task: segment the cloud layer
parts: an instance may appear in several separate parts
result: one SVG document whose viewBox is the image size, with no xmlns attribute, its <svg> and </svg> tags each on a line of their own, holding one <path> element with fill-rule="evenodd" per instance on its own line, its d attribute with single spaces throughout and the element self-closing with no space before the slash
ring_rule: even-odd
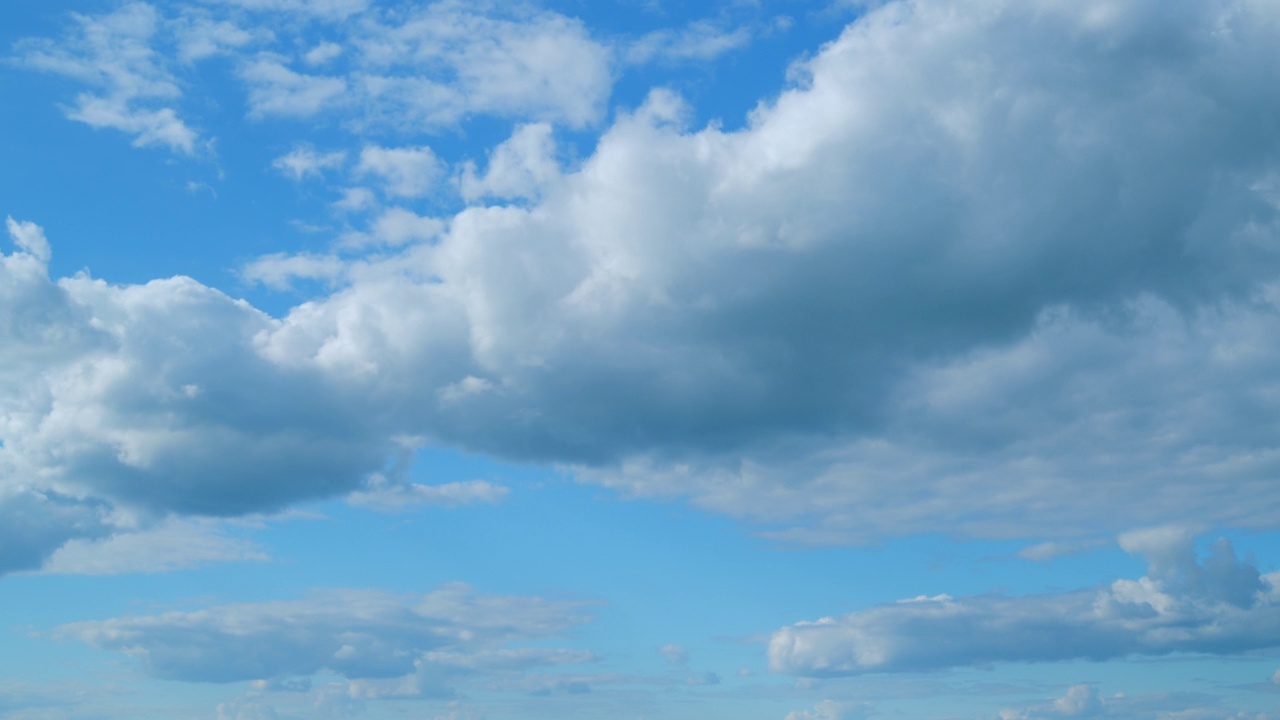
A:
<svg viewBox="0 0 1280 720">
<path fill-rule="evenodd" d="M 343 590 L 317 592 L 302 600 L 217 606 L 201 610 L 76 623 L 58 628 L 61 636 L 79 639 L 97 648 L 124 652 L 136 660 L 145 671 L 159 678 L 214 683 L 261 680 L 267 685 L 328 671 L 358 682 L 351 687 L 356 696 L 448 696 L 459 676 L 528 671 L 539 667 L 590 662 L 592 654 L 564 648 L 516 647 L 523 643 L 551 639 L 587 619 L 580 604 L 529 597 L 483 595 L 464 585 L 453 584 L 419 597 L 401 597 L 377 591 Z"/>
<path fill-rule="evenodd" d="M 811 677 L 851 675 L 870 672 L 911 672 L 961 666 L 981 666 L 999 662 L 1036 662 L 1086 659 L 1099 661 L 1139 654 L 1204 653 L 1228 655 L 1280 646 L 1280 573 L 1261 575 L 1251 563 L 1237 561 L 1228 540 L 1215 542 L 1203 563 L 1198 563 L 1189 534 L 1169 528 L 1123 535 L 1121 545 L 1148 558 L 1148 575 L 1136 581 L 1121 579 L 1104 588 L 1065 593 L 1011 597 L 991 595 L 957 599 L 947 596 L 913 598 L 846 615 L 793 625 L 774 632 L 769 645 L 770 667 L 778 672 Z"/>
</svg>

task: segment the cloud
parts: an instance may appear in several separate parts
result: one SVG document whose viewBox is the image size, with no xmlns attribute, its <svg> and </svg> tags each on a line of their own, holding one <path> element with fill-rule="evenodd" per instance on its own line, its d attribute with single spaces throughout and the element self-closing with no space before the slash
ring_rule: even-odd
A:
<svg viewBox="0 0 1280 720">
<path fill-rule="evenodd" d="M 9 236 L 19 250 L 29 255 L 41 263 L 47 263 L 51 257 L 51 250 L 43 229 L 39 226 L 32 222 L 19 222 L 10 217 L 6 217 L 6 226 Z"/>
<path fill-rule="evenodd" d="M 294 279 L 315 280 L 333 280 L 341 276 L 346 270 L 345 264 L 336 256 L 320 256 L 309 254 L 286 254 L 281 253 L 258 257 L 240 269 L 240 276 L 247 281 L 261 284 L 276 289 L 288 289 Z"/>
<path fill-rule="evenodd" d="M 375 591 L 319 591 L 302 600 L 217 606 L 202 610 L 61 625 L 57 633 L 103 649 L 126 652 L 158 678 L 217 683 L 304 677 L 325 669 L 352 679 L 406 678 L 425 666 L 497 669 L 509 665 L 524 669 L 557 661 L 583 662 L 586 656 L 551 649 L 507 652 L 507 644 L 551 638 L 586 619 L 579 603 L 543 600 L 535 597 L 485 596 L 462 584 L 451 584 L 423 596 L 401 596 Z"/>
<path fill-rule="evenodd" d="M 323 153 L 317 152 L 314 147 L 301 143 L 288 153 L 273 160 L 272 167 L 283 174 L 292 177 L 296 182 L 312 176 L 319 177 L 323 175 L 324 171 L 342 168 L 346 160 L 346 153 L 342 151 L 334 151 Z"/>
<path fill-rule="evenodd" d="M 356 686 L 366 696 L 424 694 L 429 683 L 449 684 L 457 673 L 522 671 L 539 666 L 587 662 L 594 658 L 589 653 L 551 648 L 507 648 L 510 644 L 552 639 L 563 631 L 586 620 L 580 604 L 532 597 L 482 595 L 466 585 L 452 584 L 422 596 L 398 596 L 371 590 L 339 590 L 316 592 L 300 600 L 216 606 L 193 612 L 177 612 L 70 624 L 58 628 L 59 636 L 78 639 L 100 649 L 126 652 L 147 672 L 158 678 L 217 683 L 307 677 L 323 670 L 370 683 Z"/>
<path fill-rule="evenodd" d="M 990 595 L 956 599 L 946 595 L 908 599 L 834 618 L 795 624 L 774 632 L 769 645 L 770 666 L 775 671 L 807 677 L 843 676 L 871 672 L 911 672 L 961 666 L 980 666 L 998 662 L 1042 662 L 1080 659 L 1103 660 L 1133 655 L 1166 655 L 1172 653 L 1231 654 L 1280 646 L 1280 574 L 1261 575 L 1251 562 L 1237 561 L 1227 539 L 1215 542 L 1203 563 L 1197 562 L 1190 536 L 1170 528 L 1127 535 L 1121 541 L 1126 548 L 1144 555 L 1150 565 L 1146 576 L 1136 581 L 1121 579 L 1104 588 L 1063 593 L 1010 597 Z M 1096 699 L 1084 690 L 1075 690 L 1059 703 L 1061 709 L 1097 708 Z"/>
<path fill-rule="evenodd" d="M 677 644 L 668 644 L 659 648 L 657 651 L 669 661 L 678 664 L 687 664 L 689 659 L 688 652 L 681 646 Z"/>
<path fill-rule="evenodd" d="M 233 55 L 242 48 L 256 42 L 269 42 L 273 36 L 265 29 L 246 29 L 232 21 L 215 19 L 202 12 L 188 10 L 170 22 L 177 47 L 176 57 L 182 63 L 190 64 L 220 55 Z"/>
<path fill-rule="evenodd" d="M 212 0 L 202 6 L 175 8 L 168 16 L 151 4 L 135 1 L 103 15 L 72 15 L 74 26 L 62 39 L 28 38 L 15 45 L 15 59 L 29 68 L 68 77 L 88 87 L 65 111 L 70 119 L 131 134 L 136 146 L 162 146 L 188 156 L 213 148 L 182 118 L 178 107 L 186 87 L 200 83 L 195 64 L 220 55 L 231 59 L 247 94 L 250 117 L 304 119 L 332 112 L 356 132 L 451 127 L 475 115 L 561 123 L 580 129 L 602 118 L 612 84 L 612 54 L 605 45 L 591 38 L 581 21 L 530 7 L 504 9 L 488 4 L 475 7 L 451 1 L 432 3 L 403 14 L 372 6 L 367 0 Z M 294 16 L 294 21 L 267 27 L 248 13 L 274 12 Z M 312 19 L 332 22 L 319 42 L 307 33 Z"/>
<path fill-rule="evenodd" d="M 339 21 L 366 10 L 370 4 L 370 0 L 208 0 L 211 2 L 234 6 L 247 10 L 261 12 L 278 12 L 312 16 L 333 21 Z"/>
<path fill-rule="evenodd" d="M 610 51 L 591 37 L 581 22 L 562 15 L 525 6 L 502 11 L 491 5 L 473 8 L 461 3 L 449 1 L 423 6 L 400 21 L 369 23 L 351 37 L 359 53 L 359 73 L 352 78 L 370 110 L 364 120 L 398 125 L 449 126 L 468 116 L 481 114 L 562 123 L 578 129 L 600 120 L 612 85 Z"/>
<path fill-rule="evenodd" d="M 560 169 L 555 157 L 555 145 L 551 126 L 544 124 L 531 124 L 517 127 L 509 139 L 495 147 L 489 156 L 486 169 L 482 176 L 478 174 L 474 164 L 469 163 L 463 166 L 463 173 L 460 178 L 460 193 L 465 200 L 472 202 L 484 198 L 507 199 L 535 199 L 541 196 L 549 184 L 560 178 Z"/>
<path fill-rule="evenodd" d="M 58 549 L 69 541 L 87 538 L 98 538 L 110 533 L 109 509 L 104 503 L 62 495 L 52 491 L 10 486 L 0 484 L 0 574 L 39 568 Z"/>
<path fill-rule="evenodd" d="M 355 172 L 358 176 L 372 176 L 381 181 L 384 192 L 393 196 L 405 198 L 421 197 L 428 194 L 443 171 L 442 164 L 429 147 L 385 148 L 370 144 L 362 150 Z"/>
<path fill-rule="evenodd" d="M 25 248 L 0 257 L 0 503 L 10 533 L 0 571 L 32 568 L 68 539 L 99 539 L 121 525 L 115 510 L 126 510 L 142 522 L 171 513 L 227 516 L 280 509 L 305 497 L 337 496 L 357 489 L 368 475 L 380 471 L 395 446 L 372 407 L 355 419 L 341 419 L 356 408 L 320 375 L 275 370 L 258 352 L 259 335 L 275 321 L 249 306 L 183 277 L 135 286 L 112 286 L 84 275 L 54 283 L 32 248 L 43 254 L 38 226 L 14 222 Z"/>
<path fill-rule="evenodd" d="M 45 574 L 111 575 L 130 573 L 152 573 L 194 568 L 205 564 L 227 562 L 264 561 L 269 557 L 262 549 L 250 541 L 229 536 L 223 529 L 210 522 L 169 519 L 156 526 L 132 532 L 122 528 L 109 537 L 91 541 L 81 538 L 72 539 L 51 555 L 40 571 Z"/>
<path fill-rule="evenodd" d="M 368 488 L 347 496 L 347 502 L 353 505 L 382 510 L 398 510 L 419 505 L 430 505 L 454 507 L 479 503 L 492 504 L 500 501 L 510 492 L 507 488 L 479 480 L 432 485 L 410 483 L 396 484 L 370 483 Z"/>
<path fill-rule="evenodd" d="M 742 48 L 752 40 L 752 31 L 745 27 L 728 29 L 709 21 L 698 21 L 678 30 L 666 29 L 648 33 L 633 41 L 624 48 L 623 57 L 627 63 L 640 64 L 653 62 L 708 61 L 728 52 Z"/>
<path fill-rule="evenodd" d="M 662 89 L 607 128 L 591 154 L 517 204 L 477 205 L 438 219 L 387 211 L 383 239 L 330 256 L 268 258 L 245 273 L 281 285 L 293 276 L 332 280 L 334 289 L 275 318 L 185 277 L 121 287 L 82 277 L 50 281 L 40 260 L 23 250 L 4 257 L 0 365 L 5 487 L 41 477 L 39 490 L 152 512 L 232 515 L 360 491 L 408 437 L 516 461 L 556 464 L 634 497 L 673 497 L 754 523 L 766 535 L 786 541 L 851 543 L 920 532 L 1065 542 L 1175 521 L 1258 528 L 1280 521 L 1275 478 L 1280 318 L 1276 117 L 1280 94 L 1268 73 L 1280 45 L 1280 17 L 1251 0 L 1165 9 L 1137 0 L 1109 4 L 986 0 L 981 13 L 953 0 L 879 5 L 792 71 L 793 84 L 758 106 L 742 129 L 690 128 L 680 98 Z M 445 3 L 416 10 L 399 22 L 352 23 L 359 59 L 344 57 L 351 98 L 378 86 L 398 122 L 486 113 L 570 125 L 595 123 L 609 90 L 608 55 L 578 22 L 533 9 L 490 18 Z M 531 192 L 548 131 L 531 124 L 491 159 L 471 198 Z M 465 104 L 411 73 L 441 67 Z M 355 193 L 352 208 L 377 207 L 372 195 Z"/>
<path fill-rule="evenodd" d="M 815 705 L 812 709 L 789 712 L 784 720 L 860 720 L 871 716 L 872 706 L 865 703 L 843 702 L 831 700 L 823 700 Z"/>
<path fill-rule="evenodd" d="M 1006 709 L 999 713 L 998 720 L 1060 720 L 1068 718 L 1122 718 L 1126 720 L 1275 720 L 1276 716 L 1265 712 L 1249 712 L 1224 706 L 1214 698 L 1188 693 L 1144 694 L 1117 693 L 1113 695 L 1102 695 L 1091 685 L 1081 684 L 1068 687 L 1064 694 L 1049 701 L 1028 707 Z"/>
<path fill-rule="evenodd" d="M 288 67 L 282 59 L 270 54 L 263 54 L 240 70 L 241 76 L 248 86 L 248 98 L 251 116 L 259 118 L 270 116 L 305 118 L 350 102 L 347 81 L 342 77 L 310 75 L 300 73 Z"/>
<path fill-rule="evenodd" d="M 150 44 L 162 21 L 154 7 L 136 1 L 102 16 L 73 15 L 75 29 L 60 42 L 44 39 L 25 39 L 15 46 L 17 60 L 30 68 L 65 76 L 96 88 L 96 92 L 82 92 L 65 111 L 68 117 L 96 128 L 110 128 L 133 134 L 136 147 L 163 146 L 189 156 L 197 152 L 199 136 L 178 115 L 173 105 L 182 95 L 178 81 L 167 68 L 165 60 Z"/>
</svg>

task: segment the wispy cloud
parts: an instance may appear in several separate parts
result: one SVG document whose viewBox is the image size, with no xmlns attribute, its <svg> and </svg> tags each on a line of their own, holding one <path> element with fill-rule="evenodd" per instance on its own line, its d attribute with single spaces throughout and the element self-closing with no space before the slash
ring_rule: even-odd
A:
<svg viewBox="0 0 1280 720">
<path fill-rule="evenodd" d="M 94 127 L 115 129 L 133 135 L 136 146 L 161 146 L 191 156 L 201 149 L 199 135 L 179 117 L 175 105 L 182 95 L 180 84 L 168 68 L 166 59 L 151 44 L 163 20 L 151 5 L 135 2 L 102 16 L 73 15 L 74 28 L 63 40 L 29 39 L 19 42 L 15 48 L 17 59 L 30 68 L 69 77 L 92 87 L 96 91 L 80 93 L 66 111 L 68 117 Z"/>
<path fill-rule="evenodd" d="M 229 682 L 304 677 L 325 670 L 359 682 L 350 690 L 354 697 L 449 695 L 454 684 L 471 672 L 493 673 L 524 672 L 540 666 L 589 663 L 595 656 L 587 652 L 557 648 L 516 648 L 509 645 L 546 640 L 587 619 L 581 604 L 533 597 L 484 595 L 463 584 L 451 584 L 421 596 L 399 596 L 372 590 L 336 590 L 316 592 L 301 600 L 216 606 L 193 612 L 178 612 L 70 624 L 59 628 L 58 635 L 79 639 L 97 648 L 127 652 L 155 677 L 206 682 Z"/>
</svg>

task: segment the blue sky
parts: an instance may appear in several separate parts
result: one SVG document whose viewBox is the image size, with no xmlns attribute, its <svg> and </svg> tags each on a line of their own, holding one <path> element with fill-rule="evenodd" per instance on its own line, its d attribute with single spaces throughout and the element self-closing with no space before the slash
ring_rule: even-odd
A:
<svg viewBox="0 0 1280 720">
<path fill-rule="evenodd" d="M 984 0 L 466 3 L 365 0 L 53 1 L 0 9 L 0 216 L 0 718 L 210 720 L 321 718 L 752 720 L 986 719 L 1274 720 L 1280 703 L 1280 176 L 1280 10 L 1263 0 L 1168 4 L 1145 0 Z"/>
</svg>

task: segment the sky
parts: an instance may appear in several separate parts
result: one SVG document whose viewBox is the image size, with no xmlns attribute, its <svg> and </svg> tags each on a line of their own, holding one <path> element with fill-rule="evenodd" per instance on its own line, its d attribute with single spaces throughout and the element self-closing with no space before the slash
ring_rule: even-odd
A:
<svg viewBox="0 0 1280 720">
<path fill-rule="evenodd" d="M 1280 720 L 1280 83 L 1280 6 L 1268 0 L 714 0 L 710 1 L 44 0 L 0 7 L 0 672 L 0 718 L 7 720 L 565 719 L 604 720 Z"/>
</svg>

